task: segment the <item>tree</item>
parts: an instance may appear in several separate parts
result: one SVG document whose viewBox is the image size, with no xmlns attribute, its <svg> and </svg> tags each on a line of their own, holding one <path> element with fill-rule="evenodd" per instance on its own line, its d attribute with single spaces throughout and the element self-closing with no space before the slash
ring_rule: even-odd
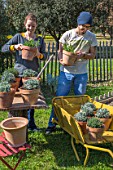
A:
<svg viewBox="0 0 113 170">
<path fill-rule="evenodd" d="M 44 34 L 44 33 L 48 33 L 53 36 L 57 43 L 59 39 L 61 35 L 61 34 L 70 29 L 76 27 L 77 23 L 76 22 L 78 16 L 81 11 L 88 11 L 92 13 L 94 20 L 95 29 L 96 28 L 100 28 L 100 25 L 107 22 L 106 20 L 107 16 L 108 18 L 110 5 L 106 9 L 105 7 L 103 8 L 102 9 L 101 4 L 105 1 L 104 5 L 107 6 L 108 2 L 109 1 L 111 5 L 111 0 L 84 0 L 57 0 L 10 0 L 5 0 L 6 2 L 6 7 L 7 15 L 9 18 L 9 22 L 13 24 L 16 29 L 16 30 L 21 31 L 23 30 L 23 24 L 25 16 L 30 12 L 32 12 L 37 16 L 38 20 L 38 28 L 37 30 Z"/>
</svg>

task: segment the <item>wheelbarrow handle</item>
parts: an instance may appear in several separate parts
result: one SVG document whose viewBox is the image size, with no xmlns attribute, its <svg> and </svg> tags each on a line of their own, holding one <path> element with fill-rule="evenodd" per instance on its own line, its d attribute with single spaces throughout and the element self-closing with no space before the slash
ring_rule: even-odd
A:
<svg viewBox="0 0 113 170">
<path fill-rule="evenodd" d="M 38 80 L 40 76 L 42 74 L 44 70 L 47 66 L 49 62 L 50 62 L 54 55 L 52 54 L 47 61 L 44 66 L 38 74 L 37 77 Z"/>
</svg>

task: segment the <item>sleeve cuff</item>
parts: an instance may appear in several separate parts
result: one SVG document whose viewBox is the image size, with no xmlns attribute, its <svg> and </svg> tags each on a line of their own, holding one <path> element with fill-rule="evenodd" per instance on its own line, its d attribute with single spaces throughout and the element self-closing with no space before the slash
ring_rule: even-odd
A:
<svg viewBox="0 0 113 170">
<path fill-rule="evenodd" d="M 8 48 L 10 48 L 10 51 L 15 51 L 14 46 L 15 45 L 12 45 Z"/>
<path fill-rule="evenodd" d="M 37 56 L 40 60 L 41 59 L 44 57 L 43 54 L 39 54 L 41 55 Z"/>
</svg>

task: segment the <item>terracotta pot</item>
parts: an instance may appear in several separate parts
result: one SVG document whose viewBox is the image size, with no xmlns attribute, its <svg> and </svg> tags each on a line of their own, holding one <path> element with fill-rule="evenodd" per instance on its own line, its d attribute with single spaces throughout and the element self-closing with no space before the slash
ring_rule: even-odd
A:
<svg viewBox="0 0 113 170">
<path fill-rule="evenodd" d="M 13 88 L 11 88 L 10 92 L 0 92 L 0 109 L 3 108 L 8 108 L 12 106 L 13 101 L 15 93 L 15 89 Z"/>
<path fill-rule="evenodd" d="M 28 60 L 32 61 L 33 59 L 36 55 L 37 48 L 36 47 L 32 47 L 24 46 L 23 44 L 22 49 L 22 59 Z"/>
<path fill-rule="evenodd" d="M 22 77 L 22 81 L 23 83 L 28 80 L 31 79 L 36 79 L 37 81 L 37 77 Z"/>
<path fill-rule="evenodd" d="M 22 88 L 22 87 L 20 88 L 19 89 L 19 90 L 25 104 L 29 104 L 32 105 L 37 103 L 38 95 L 39 97 L 40 88 L 38 89 L 28 90 Z"/>
<path fill-rule="evenodd" d="M 26 143 L 26 130 L 28 122 L 28 119 L 21 117 L 14 117 L 6 119 L 1 122 L 1 127 L 3 128 L 5 135 L 6 138 L 10 145 L 14 147 L 18 147 L 21 146 Z"/>
<path fill-rule="evenodd" d="M 89 139 L 93 141 L 102 140 L 102 135 L 104 131 L 105 128 L 104 123 L 102 128 L 93 128 L 86 125 L 86 129 L 87 129 L 89 135 Z"/>
<path fill-rule="evenodd" d="M 78 121 L 78 123 L 80 126 L 83 133 L 84 134 L 88 133 L 87 132 L 86 125 L 87 122 Z"/>
<path fill-rule="evenodd" d="M 100 118 L 100 119 L 103 123 L 105 126 L 105 130 L 108 130 L 111 122 L 112 121 L 112 117 L 108 117 L 110 118 Z"/>
<path fill-rule="evenodd" d="M 62 57 L 63 61 L 63 63 L 66 65 L 70 66 L 74 64 L 75 63 L 77 59 L 75 54 L 70 52 L 68 52 L 64 50 L 63 51 L 63 56 L 62 54 L 63 59 Z"/>
</svg>

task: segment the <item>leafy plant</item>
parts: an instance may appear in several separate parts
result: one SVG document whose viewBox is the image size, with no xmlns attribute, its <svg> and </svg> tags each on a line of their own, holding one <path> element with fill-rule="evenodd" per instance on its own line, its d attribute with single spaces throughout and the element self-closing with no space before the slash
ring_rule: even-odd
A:
<svg viewBox="0 0 113 170">
<path fill-rule="evenodd" d="M 26 77 L 36 77 L 38 73 L 35 71 L 31 69 L 27 69 L 23 71 L 23 75 L 24 79 Z"/>
<path fill-rule="evenodd" d="M 103 126 L 103 122 L 99 119 L 95 117 L 91 117 L 93 118 L 89 118 L 87 121 L 87 126 L 94 128 L 102 128 Z"/>
<path fill-rule="evenodd" d="M 81 105 L 81 108 L 82 110 L 85 106 L 85 108 L 88 107 L 92 108 L 94 112 L 96 110 L 96 106 L 92 103 L 91 102 L 87 102 L 83 105 Z"/>
<path fill-rule="evenodd" d="M 15 82 L 15 78 L 14 74 L 11 73 L 7 71 L 4 71 L 3 75 L 2 73 L 1 81 L 8 81 L 6 82 L 11 83 Z"/>
<path fill-rule="evenodd" d="M 39 80 L 30 79 L 24 82 L 26 83 L 23 84 L 23 88 L 29 90 L 36 89 L 40 88 Z"/>
<path fill-rule="evenodd" d="M 74 118 L 78 121 L 87 122 L 87 118 L 85 112 L 77 112 L 79 113 L 74 114 Z"/>
<path fill-rule="evenodd" d="M 25 43 L 23 45 L 31 47 L 38 47 L 40 44 L 39 39 L 38 41 L 30 40 L 29 41 L 25 41 Z"/>
<path fill-rule="evenodd" d="M 69 44 L 64 44 L 63 46 L 63 50 L 74 53 L 74 49 L 73 45 Z"/>
<path fill-rule="evenodd" d="M 101 108 L 99 109 L 98 109 L 95 115 L 96 117 L 101 118 L 109 118 L 110 117 L 110 113 L 109 110 L 108 110 L 105 108 Z"/>
<path fill-rule="evenodd" d="M 8 82 L 4 81 L 5 82 L 0 82 L 0 92 L 9 92 L 11 87 L 11 86 Z"/>
</svg>

